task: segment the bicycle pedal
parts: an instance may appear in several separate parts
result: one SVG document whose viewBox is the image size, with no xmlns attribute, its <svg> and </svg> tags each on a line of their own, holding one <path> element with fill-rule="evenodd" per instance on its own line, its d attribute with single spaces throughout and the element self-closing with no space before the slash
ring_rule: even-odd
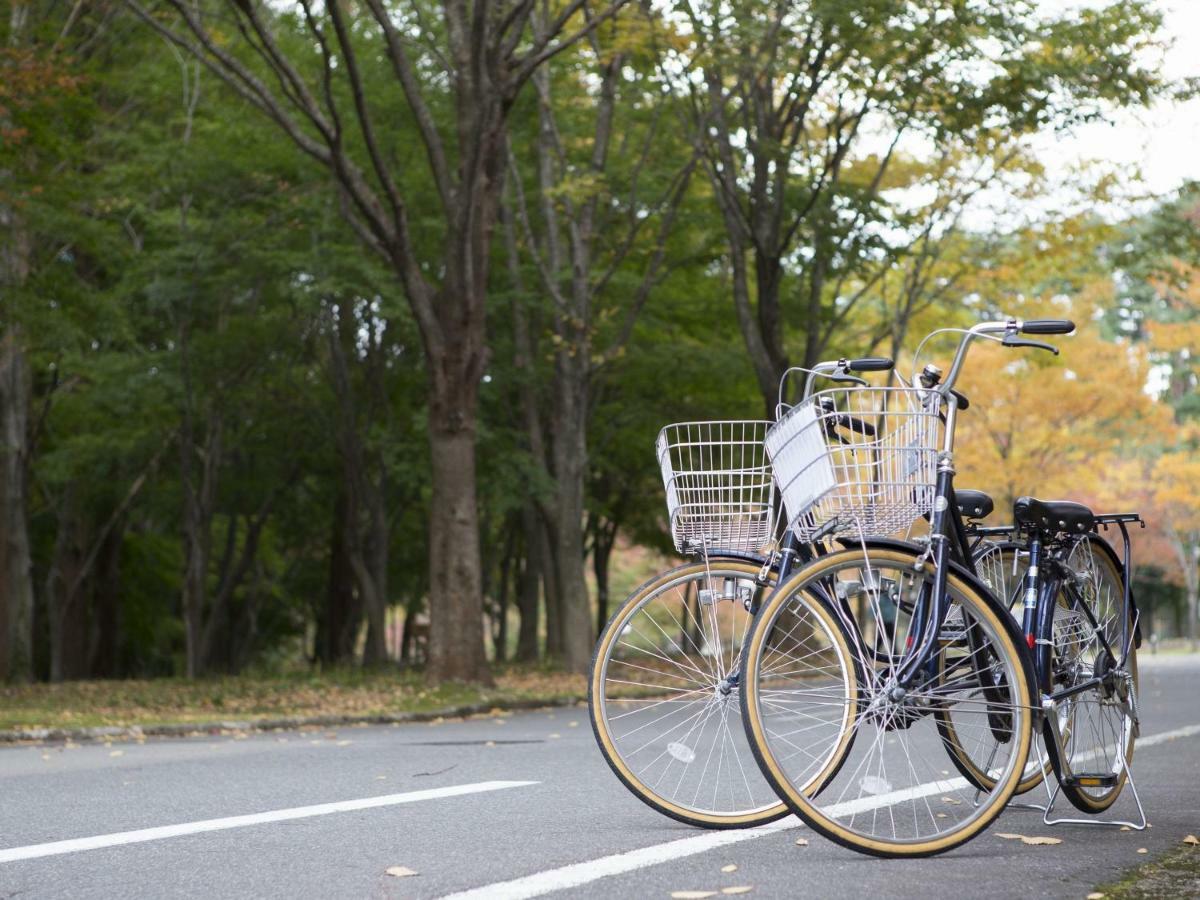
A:
<svg viewBox="0 0 1200 900">
<path fill-rule="evenodd" d="M 1111 788 L 1117 786 L 1118 776 L 1112 773 L 1102 773 L 1098 774 L 1074 774 L 1063 778 L 1064 785 L 1093 788 Z"/>
</svg>

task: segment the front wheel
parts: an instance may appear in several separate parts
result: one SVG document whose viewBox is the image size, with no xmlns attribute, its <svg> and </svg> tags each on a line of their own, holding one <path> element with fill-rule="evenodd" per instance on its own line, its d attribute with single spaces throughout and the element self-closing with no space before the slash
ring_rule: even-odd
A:
<svg viewBox="0 0 1200 900">
<path fill-rule="evenodd" d="M 638 798 L 661 813 L 688 824 L 715 829 L 751 827 L 785 816 L 788 810 L 757 771 L 741 726 L 739 706 L 741 649 L 752 619 L 750 608 L 757 598 L 759 566 L 739 561 L 712 559 L 675 568 L 645 583 L 632 594 L 610 619 L 596 647 L 589 687 L 589 713 L 597 742 L 612 771 Z"/>
<path fill-rule="evenodd" d="M 1031 676 L 1006 609 L 952 572 L 946 579 L 952 610 L 935 651 L 914 682 L 902 687 L 895 674 L 913 632 L 913 610 L 921 608 L 933 584 L 933 566 L 922 561 L 922 550 L 855 548 L 821 557 L 795 574 L 769 597 L 759 614 L 744 655 L 743 718 L 760 769 L 789 807 L 816 831 L 853 850 L 884 857 L 921 857 L 946 851 L 975 837 L 1002 811 L 1024 774 L 1032 739 Z M 984 790 L 953 772 L 938 725 L 939 713 L 952 712 L 961 736 L 988 735 L 995 749 L 987 765 L 991 789 Z M 823 780 L 831 759 L 838 760 L 838 769 Z M 849 645 L 839 643 L 837 635 L 850 635 Z"/>
</svg>

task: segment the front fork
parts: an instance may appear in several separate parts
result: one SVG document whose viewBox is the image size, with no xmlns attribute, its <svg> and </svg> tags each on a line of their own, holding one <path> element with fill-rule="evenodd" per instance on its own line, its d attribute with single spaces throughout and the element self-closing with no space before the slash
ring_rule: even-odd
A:
<svg viewBox="0 0 1200 900">
<path fill-rule="evenodd" d="M 948 593 L 946 588 L 950 558 L 949 519 L 951 515 L 950 504 L 953 493 L 953 465 L 949 453 L 940 456 L 935 492 L 935 500 L 931 519 L 929 552 L 916 563 L 918 571 L 925 569 L 931 561 L 933 568 L 933 579 L 925 581 L 914 606 L 912 617 L 912 629 L 906 641 L 905 652 L 897 671 L 897 684 L 907 690 L 917 681 L 928 677 L 927 664 L 935 659 L 934 649 L 949 607 Z"/>
</svg>

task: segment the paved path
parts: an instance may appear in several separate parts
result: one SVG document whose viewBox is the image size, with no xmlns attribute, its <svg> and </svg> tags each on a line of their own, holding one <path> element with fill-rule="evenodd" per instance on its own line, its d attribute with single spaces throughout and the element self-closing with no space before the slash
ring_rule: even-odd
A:
<svg viewBox="0 0 1200 900">
<path fill-rule="evenodd" d="M 1144 719 L 1135 772 L 1153 827 L 1142 833 L 1071 826 L 1046 829 L 1033 811 L 1008 810 L 986 835 L 941 858 L 905 863 L 868 859 L 826 842 L 792 819 L 754 832 L 701 832 L 660 817 L 628 794 L 609 772 L 595 747 L 583 708 L 445 723 L 207 739 L 169 739 L 72 747 L 11 747 L 0 750 L 0 897 L 437 897 L 479 889 L 478 897 L 528 897 L 562 889 L 564 897 L 668 897 L 670 892 L 750 885 L 758 897 L 1084 897 L 1090 887 L 1173 846 L 1187 833 L 1200 833 L 1200 659 L 1143 656 L 1142 695 Z M 1064 841 L 1058 846 L 1028 846 L 995 837 L 995 833 L 1052 834 Z M 420 873 L 404 879 L 386 875 L 391 866 L 405 866 Z"/>
</svg>

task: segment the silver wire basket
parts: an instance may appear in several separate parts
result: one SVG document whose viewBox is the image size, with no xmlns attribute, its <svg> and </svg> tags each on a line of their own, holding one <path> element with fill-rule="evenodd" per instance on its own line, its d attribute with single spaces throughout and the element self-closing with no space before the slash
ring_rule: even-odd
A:
<svg viewBox="0 0 1200 900">
<path fill-rule="evenodd" d="M 758 553 L 772 541 L 775 528 L 774 478 L 763 447 L 769 421 L 708 421 L 671 424 L 662 429 L 655 444 L 666 493 L 671 529 L 677 551 L 689 553 L 720 548 Z"/>
<path fill-rule="evenodd" d="M 933 392 L 917 388 L 854 387 L 820 391 L 787 411 L 768 431 L 764 443 L 788 517 L 788 524 L 803 541 L 818 535 L 889 535 L 908 528 L 916 519 L 932 511 L 940 433 L 939 407 Z"/>
</svg>

